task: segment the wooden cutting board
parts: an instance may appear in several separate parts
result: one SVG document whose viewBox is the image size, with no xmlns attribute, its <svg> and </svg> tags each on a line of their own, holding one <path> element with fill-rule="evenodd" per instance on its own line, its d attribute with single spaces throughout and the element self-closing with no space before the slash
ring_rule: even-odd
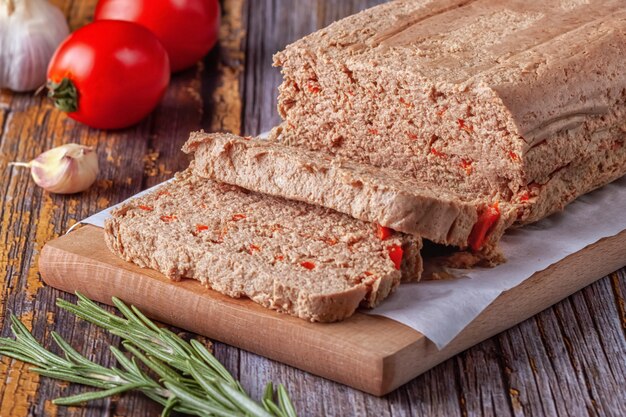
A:
<svg viewBox="0 0 626 417">
<path fill-rule="evenodd" d="M 42 276 L 47 284 L 67 292 L 78 291 L 95 300 L 109 304 L 113 295 L 135 305 L 151 317 L 296 367 L 378 396 L 384 395 L 448 358 L 522 321 L 626 264 L 626 231 L 596 243 L 535 274 L 521 285 L 502 294 L 446 348 L 439 350 L 419 332 L 387 318 L 358 313 L 344 322 L 328 324 L 311 323 L 266 309 L 246 299 L 232 299 L 205 288 L 195 281 L 172 282 L 158 272 L 141 268 L 117 258 L 106 248 L 102 229 L 92 226 L 83 226 L 75 231 L 50 242 L 43 248 L 39 262 Z"/>
</svg>

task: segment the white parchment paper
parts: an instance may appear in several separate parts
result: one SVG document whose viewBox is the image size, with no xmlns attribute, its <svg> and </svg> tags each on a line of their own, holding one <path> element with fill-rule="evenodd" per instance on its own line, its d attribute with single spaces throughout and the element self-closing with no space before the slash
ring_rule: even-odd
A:
<svg viewBox="0 0 626 417">
<path fill-rule="evenodd" d="M 603 238 L 613 236 L 626 229 L 626 177 L 581 197 L 569 205 L 564 212 L 553 215 L 537 223 L 518 229 L 508 231 L 500 242 L 508 262 L 494 268 L 481 268 L 465 271 L 457 271 L 462 278 L 450 280 L 430 281 L 401 285 L 398 291 L 370 313 L 388 317 L 405 324 L 421 332 L 440 348 L 444 347 L 504 291 L 519 285 L 535 273 Z"/>
<path fill-rule="evenodd" d="M 404 284 L 377 308 L 367 313 L 385 316 L 411 327 L 425 335 L 440 348 L 444 347 L 504 291 L 519 285 L 538 271 L 542 270 L 566 257 L 603 238 L 613 236 L 626 229 L 626 176 L 613 183 L 580 198 L 568 206 L 564 212 L 554 215 L 535 224 L 507 232 L 501 243 L 503 251 L 508 259 L 506 263 L 495 268 L 479 268 L 471 270 L 456 271 L 461 278 L 448 280 L 428 281 L 412 284 Z M 102 227 L 111 209 L 107 209 L 80 222 Z"/>
</svg>

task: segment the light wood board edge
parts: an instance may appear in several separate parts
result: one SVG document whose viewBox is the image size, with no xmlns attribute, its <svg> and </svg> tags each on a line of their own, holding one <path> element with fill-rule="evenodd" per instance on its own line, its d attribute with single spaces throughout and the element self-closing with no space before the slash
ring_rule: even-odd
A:
<svg viewBox="0 0 626 417">
<path fill-rule="evenodd" d="M 626 231 L 598 242 L 534 275 L 521 285 L 502 294 L 450 344 L 440 351 L 419 332 L 387 318 L 358 313 L 344 322 L 329 324 L 311 323 L 266 309 L 248 300 L 230 298 L 202 287 L 198 282 L 190 280 L 174 283 L 155 271 L 143 269 L 119 259 L 106 248 L 101 228 L 85 226 L 72 233 L 50 242 L 43 249 L 40 260 L 41 274 L 47 284 L 68 292 L 79 291 L 98 301 L 109 304 L 113 295 L 135 305 L 154 318 L 253 352 L 378 396 L 384 395 L 452 356 L 522 321 L 626 264 Z M 185 307 L 176 309 L 172 305 Z"/>
</svg>

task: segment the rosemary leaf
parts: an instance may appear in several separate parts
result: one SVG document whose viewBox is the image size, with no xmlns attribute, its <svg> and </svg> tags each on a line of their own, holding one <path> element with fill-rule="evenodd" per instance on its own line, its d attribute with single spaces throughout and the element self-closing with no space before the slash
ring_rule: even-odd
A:
<svg viewBox="0 0 626 417">
<path fill-rule="evenodd" d="M 203 410 L 206 414 L 225 417 L 244 416 L 244 414 L 238 413 L 234 413 L 222 407 L 217 406 L 202 398 L 180 389 L 177 385 L 165 382 L 165 386 L 182 401 L 190 405 L 195 407 L 199 410 Z"/>
<path fill-rule="evenodd" d="M 141 370 L 138 367 L 134 359 L 129 359 L 117 348 L 113 346 L 110 346 L 109 349 L 117 361 L 127 372 L 137 374 L 142 374 Z"/>
<path fill-rule="evenodd" d="M 271 417 L 272 415 L 268 413 L 265 409 L 255 402 L 248 398 L 245 394 L 228 384 L 221 384 L 220 388 L 225 394 L 234 399 L 237 404 L 245 411 L 250 415 L 256 416 Z"/>
<path fill-rule="evenodd" d="M 286 417 L 286 416 L 278 406 L 271 400 L 263 399 L 263 403 L 267 410 L 274 415 L 280 417 Z"/>
<path fill-rule="evenodd" d="M 74 396 L 60 398 L 53 400 L 53 403 L 57 405 L 67 405 L 65 406 L 81 404 L 90 401 L 104 398 L 119 394 L 127 391 L 141 388 L 145 386 L 145 383 L 137 382 L 118 386 L 110 389 L 78 394 Z"/>
<path fill-rule="evenodd" d="M 88 366 L 92 366 L 93 363 L 73 349 L 58 333 L 53 331 L 51 335 L 56 344 L 61 348 L 65 355 L 67 360 L 78 364 L 82 364 Z"/>
<path fill-rule="evenodd" d="M 191 340 L 190 344 L 199 357 L 212 369 L 221 377 L 233 385 L 239 385 L 238 383 L 217 359 L 199 342 L 196 340 Z"/>
<path fill-rule="evenodd" d="M 277 392 L 279 403 L 281 409 L 287 417 L 297 417 L 297 413 L 293 405 L 285 388 L 283 384 L 279 384 Z"/>
<path fill-rule="evenodd" d="M 205 391 L 226 408 L 233 410 L 237 410 L 237 406 L 226 396 L 221 393 L 220 390 L 215 387 L 216 378 L 210 378 L 204 375 L 197 370 L 192 366 L 190 366 L 191 374 L 192 376 Z"/>
<path fill-rule="evenodd" d="M 72 372 L 72 371 L 63 370 L 47 369 L 34 367 L 30 369 L 31 371 L 46 377 L 62 380 L 102 389 L 108 389 L 114 386 L 112 383 L 89 377 L 82 376 Z"/>
<path fill-rule="evenodd" d="M 161 417 L 165 417 L 169 416 L 171 412 L 175 409 L 179 402 L 178 398 L 174 396 L 173 396 L 169 398 L 168 399 L 165 405 L 161 414 Z"/>
</svg>

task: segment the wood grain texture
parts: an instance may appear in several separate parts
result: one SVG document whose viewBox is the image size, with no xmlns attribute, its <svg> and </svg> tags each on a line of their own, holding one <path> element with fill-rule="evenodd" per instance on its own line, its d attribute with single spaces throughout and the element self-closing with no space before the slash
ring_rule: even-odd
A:
<svg viewBox="0 0 626 417">
<path fill-rule="evenodd" d="M 54 110 L 45 100 L 26 94 L 0 93 L 0 316 L 2 336 L 9 336 L 7 313 L 15 313 L 31 326 L 37 338 L 42 339 L 55 329 L 82 351 L 105 364 L 112 362 L 104 346 L 119 341 L 55 308 L 54 299 L 74 297 L 42 285 L 37 268 L 38 253 L 44 243 L 61 234 L 76 221 L 168 177 L 187 162 L 178 149 L 191 129 L 244 131 L 251 134 L 267 130 L 276 123 L 275 96 L 280 77 L 277 70 L 270 68 L 268 54 L 305 34 L 353 12 L 380 2 L 375 0 L 226 0 L 221 45 L 204 60 L 203 65 L 175 76 L 166 99 L 154 115 L 132 129 L 112 133 L 87 129 Z M 215 343 L 215 354 L 254 396 L 260 396 L 266 380 L 286 383 L 302 415 L 410 416 L 417 415 L 476 416 L 532 416 L 551 415 L 574 416 L 622 416 L 626 400 L 623 391 L 626 319 L 626 272 L 623 268 L 523 323 L 452 358 L 385 397 L 380 399 L 221 343 Z M 130 395 L 78 408 L 56 408 L 50 404 L 54 397 L 80 392 L 82 388 L 35 376 L 20 364 L 3 358 L 0 362 L 0 416 L 157 416 L 160 409 L 139 395 Z M 49 147 L 72 141 L 97 146 L 103 172 L 97 186 L 85 194 L 67 197 L 51 196 L 34 187 L 27 173 L 6 167 L 10 160 L 28 160 Z M 96 0 L 52 0 L 67 14 L 72 29 L 90 21 Z"/>
</svg>

